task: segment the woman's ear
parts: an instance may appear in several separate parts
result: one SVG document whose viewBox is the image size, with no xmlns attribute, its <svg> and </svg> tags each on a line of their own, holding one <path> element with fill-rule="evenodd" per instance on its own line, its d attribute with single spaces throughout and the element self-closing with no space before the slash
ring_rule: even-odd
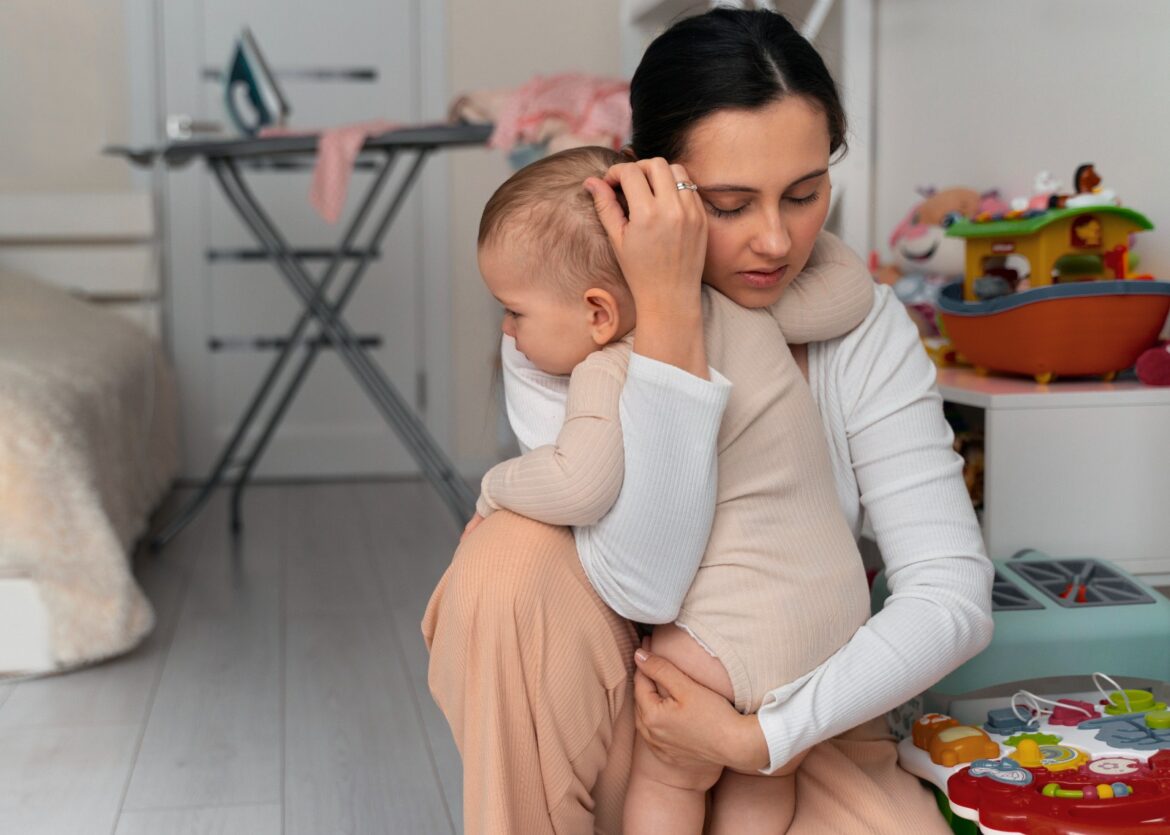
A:
<svg viewBox="0 0 1170 835">
<path fill-rule="evenodd" d="M 586 308 L 590 333 L 595 344 L 601 346 L 612 342 L 618 334 L 621 326 L 621 318 L 617 298 L 609 291 L 595 286 L 585 291 L 583 298 Z"/>
</svg>

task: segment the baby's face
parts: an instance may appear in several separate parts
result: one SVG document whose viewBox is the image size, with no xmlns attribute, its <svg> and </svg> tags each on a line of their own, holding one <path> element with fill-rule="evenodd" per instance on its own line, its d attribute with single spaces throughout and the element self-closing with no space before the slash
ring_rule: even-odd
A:
<svg viewBox="0 0 1170 835">
<path fill-rule="evenodd" d="M 590 309 L 584 300 L 568 300 L 555 289 L 554 281 L 550 280 L 542 285 L 539 259 L 529 257 L 503 242 L 479 248 L 478 259 L 481 273 L 490 292 L 504 307 L 502 331 L 515 340 L 517 349 L 540 370 L 554 374 L 567 375 L 597 347 L 592 338 L 589 326 Z"/>
</svg>

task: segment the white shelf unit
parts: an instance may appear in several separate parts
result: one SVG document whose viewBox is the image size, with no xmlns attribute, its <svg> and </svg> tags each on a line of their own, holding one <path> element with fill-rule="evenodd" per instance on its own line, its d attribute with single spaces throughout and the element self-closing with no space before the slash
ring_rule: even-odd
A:
<svg viewBox="0 0 1170 835">
<path fill-rule="evenodd" d="M 1022 378 L 979 375 L 969 369 L 940 369 L 937 382 L 944 400 L 982 413 L 985 463 L 983 533 L 991 557 L 1005 559 L 1023 548 L 1035 548 L 1054 556 L 1096 556 L 1109 559 L 1133 574 L 1153 575 L 1158 583 L 1170 574 L 1170 388 L 1148 387 L 1136 382 L 1058 382 L 1044 386 Z"/>
</svg>

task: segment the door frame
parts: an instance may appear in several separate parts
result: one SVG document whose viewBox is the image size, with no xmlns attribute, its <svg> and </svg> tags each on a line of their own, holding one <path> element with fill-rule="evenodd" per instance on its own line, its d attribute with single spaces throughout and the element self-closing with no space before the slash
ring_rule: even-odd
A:
<svg viewBox="0 0 1170 835">
<path fill-rule="evenodd" d="M 421 364 L 415 371 L 425 377 L 425 403 L 420 403 L 419 414 L 438 443 L 459 464 L 453 453 L 454 419 L 452 332 L 452 288 L 450 206 L 450 156 L 437 152 L 426 164 L 414 189 L 421 206 L 422 240 L 418 299 L 420 331 L 416 348 Z M 129 145 L 154 145 L 165 140 L 166 61 L 163 52 L 166 0 L 122 0 L 126 37 L 127 82 L 129 89 Z M 416 93 L 416 119 L 423 121 L 445 121 L 448 97 L 447 27 L 446 20 L 447 0 L 409 0 L 418 35 L 414 59 L 419 84 Z M 134 186 L 152 192 L 157 229 L 162 300 L 162 339 L 174 363 L 181 359 L 174 355 L 177 341 L 172 313 L 167 254 L 168 219 L 165 215 L 167 201 L 165 172 L 157 168 L 149 171 L 137 169 L 132 174 Z M 187 415 L 185 419 L 204 419 L 204 414 Z"/>
</svg>

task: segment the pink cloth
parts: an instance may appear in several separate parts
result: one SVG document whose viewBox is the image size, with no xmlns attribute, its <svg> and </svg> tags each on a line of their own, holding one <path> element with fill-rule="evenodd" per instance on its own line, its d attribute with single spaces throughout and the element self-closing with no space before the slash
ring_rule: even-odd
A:
<svg viewBox="0 0 1170 835">
<path fill-rule="evenodd" d="M 550 141 L 550 152 L 582 144 L 601 144 L 618 149 L 631 132 L 631 113 L 628 82 L 570 73 L 547 77 L 536 77 L 510 94 L 495 115 L 495 129 L 489 141 L 491 147 L 508 151 L 518 143 Z"/>
<path fill-rule="evenodd" d="M 354 164 L 358 154 L 367 139 L 400 128 L 401 124 L 380 120 L 372 120 L 324 130 L 319 135 L 316 162 L 309 197 L 311 204 L 325 221 L 331 224 L 336 223 L 342 214 Z M 303 135 L 305 131 L 292 131 L 281 127 L 261 130 L 261 136 Z"/>
</svg>

